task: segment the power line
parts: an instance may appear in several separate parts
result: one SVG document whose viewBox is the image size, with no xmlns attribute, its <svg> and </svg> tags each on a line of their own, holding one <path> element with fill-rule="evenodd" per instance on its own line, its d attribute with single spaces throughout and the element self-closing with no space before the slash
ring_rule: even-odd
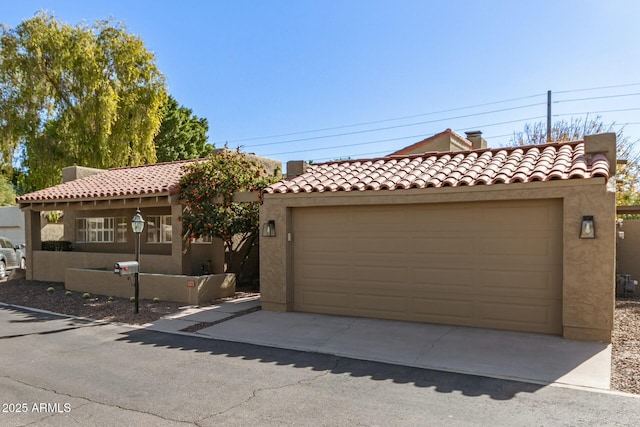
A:
<svg viewBox="0 0 640 427">
<path fill-rule="evenodd" d="M 473 105 L 471 106 L 461 107 L 450 109 L 426 113 L 405 116 L 366 122 L 316 129 L 312 130 L 295 132 L 263 136 L 239 139 L 226 141 L 228 143 L 233 143 L 281 137 L 320 132 L 367 125 L 407 119 L 412 118 L 445 113 L 463 110 L 510 102 L 522 100 L 541 96 L 545 94 L 537 94 L 522 97 Z"/>
<path fill-rule="evenodd" d="M 424 138 L 424 134 L 415 135 L 383 139 L 350 144 L 344 144 L 326 147 L 321 147 L 275 153 L 263 154 L 266 156 L 273 156 L 318 151 L 351 147 L 374 144 L 378 143 L 396 141 L 407 139 Z M 490 127 L 520 122 L 536 120 L 544 118 L 546 116 L 535 116 L 537 117 L 532 117 L 513 120 L 502 122 L 479 125 L 471 126 L 460 130 L 462 131 L 481 128 L 485 129 Z M 570 115 L 585 115 L 612 112 L 629 111 L 640 110 L 640 108 L 635 108 L 631 109 L 609 110 L 590 112 L 560 114 L 554 115 L 554 117 Z M 514 135 L 510 132 L 509 134 L 497 135 L 485 137 L 489 139 L 501 138 Z M 640 124 L 640 122 L 630 122 L 632 123 L 620 124 L 616 126 L 635 125 Z M 378 153 L 364 153 L 361 155 L 376 154 Z"/>
<path fill-rule="evenodd" d="M 578 112 L 570 113 L 558 114 L 552 115 L 555 117 L 567 116 L 576 115 L 583 115 L 596 114 L 605 113 L 618 112 L 635 111 L 640 110 L 640 108 L 630 108 L 626 109 L 604 110 L 592 112 Z"/>
<path fill-rule="evenodd" d="M 615 95 L 601 96 L 595 97 L 581 98 L 577 98 L 565 100 L 554 101 L 553 103 L 559 103 L 570 102 L 583 101 L 600 99 L 615 98 L 623 97 L 636 96 L 640 95 L 640 93 L 632 93 L 630 94 L 623 94 Z"/>
<path fill-rule="evenodd" d="M 628 84 L 617 85 L 607 86 L 595 87 L 591 88 L 575 89 L 573 90 L 555 91 L 552 93 L 556 94 L 579 92 L 597 90 L 606 89 L 619 88 L 623 87 L 638 86 L 640 85 L 640 83 L 630 83 Z"/>
<path fill-rule="evenodd" d="M 276 145 L 294 142 L 301 142 L 305 141 L 330 138 L 340 136 L 344 136 L 367 133 L 400 128 L 440 122 L 445 121 L 478 116 L 483 115 L 532 107 L 542 105 L 546 103 L 538 103 L 527 105 L 483 112 L 445 118 L 399 125 L 349 132 L 320 136 L 281 141 L 250 145 L 245 146 L 248 147 L 256 147 Z"/>
<path fill-rule="evenodd" d="M 304 131 L 294 132 L 231 140 L 225 141 L 228 143 L 234 143 L 273 138 L 297 135 L 341 129 L 368 125 L 412 118 L 463 110 L 504 103 L 544 96 L 545 93 L 531 95 L 473 105 L 464 107 L 460 107 L 438 111 L 392 118 L 351 124 L 316 129 Z M 617 88 L 636 86 L 640 86 L 640 83 L 630 83 L 626 84 L 605 86 L 559 91 L 553 91 L 554 94 L 581 92 Z M 558 102 L 568 102 L 569 100 Z M 587 97 L 585 100 L 591 99 Z M 595 96 L 593 99 L 597 99 Z"/>
<path fill-rule="evenodd" d="M 320 151 L 341 148 L 373 144 L 384 142 L 388 142 L 406 139 L 420 138 L 424 139 L 424 133 L 419 135 L 416 135 L 401 137 L 378 140 L 362 142 L 361 143 L 345 144 L 327 147 L 320 147 L 275 153 L 264 154 L 264 156 L 271 156 L 293 154 L 305 152 Z M 484 128 L 526 121 L 537 120 L 546 116 L 537 116 L 533 117 L 519 119 L 496 123 L 473 126 L 462 129 L 463 131 L 471 129 Z"/>
</svg>

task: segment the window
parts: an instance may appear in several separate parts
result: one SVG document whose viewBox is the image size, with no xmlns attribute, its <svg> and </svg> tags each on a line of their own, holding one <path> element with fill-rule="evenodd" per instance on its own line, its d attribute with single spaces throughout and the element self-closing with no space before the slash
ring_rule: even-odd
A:
<svg viewBox="0 0 640 427">
<path fill-rule="evenodd" d="M 105 218 L 77 218 L 77 242 L 100 243 L 127 242 L 127 223 L 125 217 L 109 217 Z"/>
<path fill-rule="evenodd" d="M 147 216 L 146 224 L 147 226 L 147 243 L 172 243 L 172 227 L 171 216 L 167 215 L 162 216 Z"/>
<path fill-rule="evenodd" d="M 212 243 L 212 237 L 210 236 L 203 236 L 199 238 L 192 242 L 193 243 L 199 244 Z"/>
</svg>

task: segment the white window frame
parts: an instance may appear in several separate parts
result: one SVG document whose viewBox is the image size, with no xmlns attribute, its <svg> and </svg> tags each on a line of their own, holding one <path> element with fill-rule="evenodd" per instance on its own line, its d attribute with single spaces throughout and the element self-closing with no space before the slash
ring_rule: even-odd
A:
<svg viewBox="0 0 640 427">
<path fill-rule="evenodd" d="M 172 243 L 172 215 L 150 215 L 146 217 L 147 235 L 146 242 L 150 244 L 159 244 Z"/>
<path fill-rule="evenodd" d="M 126 217 L 86 217 L 76 219 L 76 241 L 79 243 L 123 243 L 127 242 Z M 123 230 L 123 223 L 124 225 L 124 233 Z"/>
<path fill-rule="evenodd" d="M 199 238 L 198 238 L 191 243 L 195 244 L 211 244 L 212 242 L 212 236 L 203 236 Z"/>
</svg>

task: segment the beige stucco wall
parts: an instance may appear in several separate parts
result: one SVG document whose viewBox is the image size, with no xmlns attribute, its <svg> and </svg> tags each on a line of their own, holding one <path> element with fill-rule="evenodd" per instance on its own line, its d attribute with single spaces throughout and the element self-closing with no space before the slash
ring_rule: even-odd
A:
<svg viewBox="0 0 640 427">
<path fill-rule="evenodd" d="M 404 155 L 421 154 L 428 152 L 462 151 L 470 150 L 471 146 L 450 134 L 448 134 L 430 142 L 424 146 L 418 146 L 411 150 L 404 153 Z"/>
<path fill-rule="evenodd" d="M 290 209 L 303 206 L 362 205 L 469 202 L 473 201 L 547 199 L 554 198 L 563 200 L 563 337 L 573 339 L 610 342 L 613 325 L 616 233 L 615 222 L 615 179 L 594 178 L 586 180 L 568 180 L 465 187 L 452 187 L 385 191 L 285 194 L 265 194 L 260 213 L 260 226 L 269 220 L 275 220 L 277 233 L 275 237 L 261 239 L 260 246 L 261 298 L 263 309 L 278 311 L 293 311 L 293 272 L 292 245 L 296 237 L 291 235 L 288 242 L 288 233 L 292 232 Z M 594 215 L 597 238 L 591 240 L 578 238 L 581 220 L 584 215 Z M 615 140 L 607 137 L 605 141 L 596 138 L 595 142 L 609 148 L 608 155 L 615 149 Z M 615 165 L 615 153 L 610 160 Z"/>
<path fill-rule="evenodd" d="M 76 252 L 32 251 L 32 262 L 27 267 L 27 272 L 31 275 L 28 279 L 35 280 L 61 282 L 65 282 L 65 271 L 70 268 L 86 268 L 112 270 L 115 263 L 122 261 L 131 261 L 135 260 L 134 252 L 117 253 Z M 175 274 L 181 274 L 181 266 L 174 263 L 172 257 L 168 255 L 152 255 L 143 253 L 140 259 L 141 271 L 146 273 Z"/>
<path fill-rule="evenodd" d="M 617 244 L 617 273 L 622 274 L 630 274 L 634 280 L 640 280 L 640 219 L 625 219 L 622 226 L 619 230 L 624 232 L 624 239 L 618 239 Z"/>
<path fill-rule="evenodd" d="M 158 298 L 163 301 L 172 301 L 195 305 L 202 305 L 209 304 L 216 299 L 233 296 L 235 292 L 235 276 L 231 274 L 226 274 L 195 276 L 147 274 L 143 273 L 139 275 L 139 285 L 140 299 L 149 299 Z M 130 278 L 120 276 L 110 271 L 104 271 L 85 269 L 70 269 L 65 270 L 65 288 L 74 291 L 102 295 L 126 298 L 135 296 L 135 289 L 132 275 Z"/>
</svg>

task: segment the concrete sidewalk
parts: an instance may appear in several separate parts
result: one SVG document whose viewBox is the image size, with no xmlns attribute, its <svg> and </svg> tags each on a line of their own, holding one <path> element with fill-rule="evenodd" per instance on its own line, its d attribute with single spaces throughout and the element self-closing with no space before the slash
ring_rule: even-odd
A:
<svg viewBox="0 0 640 427">
<path fill-rule="evenodd" d="M 572 341 L 553 336 L 473 328 L 304 313 L 256 311 L 260 304 L 259 297 L 231 301 L 209 307 L 187 309 L 148 325 L 148 329 L 171 333 L 183 333 L 183 329 L 191 327 L 195 336 L 281 348 L 329 354 L 364 360 L 376 361 L 400 365 L 529 382 L 539 384 L 557 384 L 609 390 L 611 371 L 611 346 L 603 343 Z"/>
</svg>

